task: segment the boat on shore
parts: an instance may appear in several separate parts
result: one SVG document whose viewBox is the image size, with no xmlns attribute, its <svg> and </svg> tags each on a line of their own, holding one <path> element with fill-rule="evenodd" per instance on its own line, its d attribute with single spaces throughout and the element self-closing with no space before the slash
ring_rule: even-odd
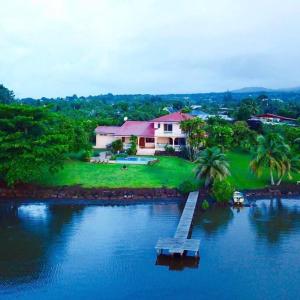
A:
<svg viewBox="0 0 300 300">
<path fill-rule="evenodd" d="M 233 201 L 234 205 L 243 205 L 245 200 L 243 193 L 239 192 L 240 191 L 235 191 L 233 195 Z"/>
</svg>

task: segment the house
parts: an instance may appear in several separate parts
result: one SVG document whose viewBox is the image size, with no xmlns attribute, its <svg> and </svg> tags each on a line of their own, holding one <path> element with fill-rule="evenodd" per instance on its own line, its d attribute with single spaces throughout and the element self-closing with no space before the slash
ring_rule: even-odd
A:
<svg viewBox="0 0 300 300">
<path fill-rule="evenodd" d="M 138 140 L 137 145 L 138 154 L 143 155 L 154 155 L 156 151 L 164 151 L 166 146 L 172 146 L 176 151 L 180 151 L 180 147 L 186 145 L 186 135 L 182 131 L 180 127 L 180 122 L 186 120 L 193 118 L 191 115 L 179 112 L 175 112 L 149 121 L 125 121 L 122 126 L 99 126 L 95 129 L 96 137 L 96 144 L 94 148 L 99 149 L 107 148 L 114 140 L 122 139 L 124 149 L 128 149 L 130 146 L 130 136 L 137 136 Z"/>
<path fill-rule="evenodd" d="M 262 123 L 265 124 L 269 124 L 273 125 L 276 124 L 280 124 L 295 125 L 296 121 L 296 119 L 285 117 L 273 114 L 267 113 L 263 114 L 262 114 L 254 116 L 247 121 L 253 122 L 257 121 Z"/>
<path fill-rule="evenodd" d="M 205 121 L 211 118 L 217 117 L 230 122 L 234 120 L 227 115 L 222 113 L 223 114 L 210 114 L 206 113 L 201 110 L 197 109 L 193 109 L 191 113 L 191 115 L 196 117 L 200 118 Z"/>
</svg>

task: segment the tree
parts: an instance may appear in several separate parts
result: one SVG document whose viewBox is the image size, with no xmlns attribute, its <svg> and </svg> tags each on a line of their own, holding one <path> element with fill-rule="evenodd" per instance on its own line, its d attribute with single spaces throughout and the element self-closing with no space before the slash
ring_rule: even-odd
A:
<svg viewBox="0 0 300 300">
<path fill-rule="evenodd" d="M 205 187 L 210 186 L 216 179 L 221 180 L 225 179 L 226 177 L 230 175 L 229 164 L 224 153 L 222 153 L 220 148 L 215 147 L 205 149 L 201 152 L 197 161 L 198 165 L 197 167 L 196 174 L 197 178 L 202 178 L 205 182 Z"/>
<path fill-rule="evenodd" d="M 180 112 L 185 113 L 190 113 L 192 111 L 191 107 L 187 106 L 186 106 L 180 110 L 182 111 Z"/>
<path fill-rule="evenodd" d="M 132 135 L 130 138 L 130 147 L 127 151 L 127 154 L 130 155 L 135 155 L 137 152 L 137 140 L 138 140 L 137 136 Z"/>
<path fill-rule="evenodd" d="M 276 133 L 270 133 L 265 136 L 260 135 L 257 139 L 258 144 L 255 155 L 254 159 L 250 163 L 250 167 L 254 173 L 261 177 L 264 169 L 268 169 L 270 173 L 270 179 L 271 185 L 275 185 L 275 179 L 274 177 L 276 173 L 280 175 L 283 171 L 283 167 L 288 158 L 287 157 L 287 153 L 290 153 L 290 148 L 284 141 L 283 137 Z"/>
<path fill-rule="evenodd" d="M 212 192 L 214 197 L 216 198 L 217 202 L 224 203 L 226 203 L 232 198 L 234 190 L 235 190 L 233 186 L 229 181 L 225 179 L 226 180 L 215 180 L 213 185 Z"/>
<path fill-rule="evenodd" d="M 278 180 L 276 184 L 276 185 L 280 185 L 282 181 L 283 177 L 287 175 L 289 179 L 292 179 L 292 173 L 299 173 L 300 171 L 300 156 L 298 155 L 294 155 L 290 152 L 286 154 L 281 162 L 280 171 L 278 175 Z"/>
<path fill-rule="evenodd" d="M 4 104 L 9 104 L 13 102 L 14 100 L 14 96 L 15 98 L 13 91 L 11 91 L 5 87 L 1 84 L 0 85 L 0 105 L 1 103 Z"/>
<path fill-rule="evenodd" d="M 217 125 L 207 126 L 208 136 L 207 141 L 207 145 L 210 147 L 218 147 L 223 149 L 224 150 L 230 149 L 232 145 L 233 139 L 233 132 L 232 128 L 228 125 L 222 125 L 224 126 Z"/>
<path fill-rule="evenodd" d="M 62 119 L 52 113 L 46 108 L 35 108 L 27 106 L 17 105 L 0 105 L 0 176 L 7 184 L 12 185 L 18 182 L 26 182 L 31 181 L 39 176 L 44 169 L 49 170 L 51 173 L 57 171 L 63 164 L 65 158 L 65 154 L 70 150 L 70 145 L 74 142 L 62 128 Z"/>
<path fill-rule="evenodd" d="M 120 139 L 113 141 L 111 144 L 112 152 L 115 153 L 116 153 L 123 150 L 123 143 L 121 139 Z"/>
<path fill-rule="evenodd" d="M 259 111 L 260 110 L 257 102 L 251 98 L 247 99 L 245 99 L 243 100 L 235 113 L 235 118 L 238 120 L 244 121 L 248 120 L 251 116 L 256 115 Z"/>
<path fill-rule="evenodd" d="M 257 133 L 249 128 L 247 123 L 244 121 L 238 121 L 236 122 L 235 122 L 232 128 L 233 130 L 233 142 L 234 146 L 242 148 L 244 150 L 249 151 L 253 145 L 254 146 L 256 142 Z"/>
<path fill-rule="evenodd" d="M 201 147 L 203 147 L 205 143 L 206 137 L 206 133 L 204 129 L 205 124 L 204 121 L 199 118 L 195 118 L 187 120 L 181 122 L 180 125 L 181 129 L 186 135 L 187 142 L 186 144 L 188 155 L 190 160 L 194 161 Z"/>
</svg>

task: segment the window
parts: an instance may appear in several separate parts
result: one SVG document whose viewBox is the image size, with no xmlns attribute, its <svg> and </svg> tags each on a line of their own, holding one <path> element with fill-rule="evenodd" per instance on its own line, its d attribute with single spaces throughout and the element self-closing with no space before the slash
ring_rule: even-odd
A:
<svg viewBox="0 0 300 300">
<path fill-rule="evenodd" d="M 146 138 L 146 143 L 154 143 L 155 142 L 154 138 Z"/>
<path fill-rule="evenodd" d="M 185 146 L 186 145 L 186 141 L 185 138 L 175 138 L 174 145 L 179 146 Z"/>
<path fill-rule="evenodd" d="M 125 140 L 125 137 L 122 137 L 122 141 L 124 144 Z"/>
<path fill-rule="evenodd" d="M 172 124 L 164 124 L 164 132 L 172 132 Z"/>
<path fill-rule="evenodd" d="M 158 128 L 160 128 L 160 123 L 158 123 Z"/>
</svg>

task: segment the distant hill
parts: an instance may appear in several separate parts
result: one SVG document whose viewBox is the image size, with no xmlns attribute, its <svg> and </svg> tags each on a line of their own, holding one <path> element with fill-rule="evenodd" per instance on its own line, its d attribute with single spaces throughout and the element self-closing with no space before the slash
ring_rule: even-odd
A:
<svg viewBox="0 0 300 300">
<path fill-rule="evenodd" d="M 230 91 L 233 93 L 248 93 L 246 94 L 255 93 L 268 93 L 289 92 L 293 92 L 300 93 L 300 87 L 289 88 L 271 89 L 263 87 L 245 87 L 243 88 Z"/>
</svg>

